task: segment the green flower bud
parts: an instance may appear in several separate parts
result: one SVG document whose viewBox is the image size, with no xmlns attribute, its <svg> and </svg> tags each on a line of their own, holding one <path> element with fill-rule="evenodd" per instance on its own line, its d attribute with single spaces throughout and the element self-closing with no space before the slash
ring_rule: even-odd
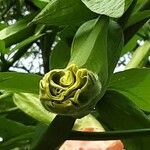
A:
<svg viewBox="0 0 150 150">
<path fill-rule="evenodd" d="M 101 92 L 101 84 L 99 80 L 97 75 L 90 71 L 85 68 L 78 68 L 75 64 L 71 64 L 71 65 L 64 69 L 55 69 L 46 74 L 40 82 L 40 98 L 41 102 L 45 108 L 51 112 L 63 115 L 68 115 L 73 116 L 77 118 L 80 118 L 89 113 L 94 108 L 99 96 Z"/>
</svg>

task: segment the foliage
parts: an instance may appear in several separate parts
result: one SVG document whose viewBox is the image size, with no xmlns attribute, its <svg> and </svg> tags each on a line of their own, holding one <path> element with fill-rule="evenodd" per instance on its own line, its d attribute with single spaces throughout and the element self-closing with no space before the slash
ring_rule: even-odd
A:
<svg viewBox="0 0 150 150">
<path fill-rule="evenodd" d="M 0 149 L 7 150 L 18 148 L 19 149 L 39 149 L 52 150 L 58 148 L 67 139 L 105 140 L 116 139 L 121 139 L 124 145 L 126 150 L 147 150 L 150 146 L 150 101 L 149 89 L 150 81 L 150 63 L 148 59 L 150 52 L 150 24 L 149 20 L 150 14 L 150 0 L 61 0 L 1 0 L 0 3 L 0 96 L 0 136 L 3 140 L 0 144 Z M 64 75 L 67 67 L 72 64 L 76 64 L 80 68 L 84 70 L 84 68 L 96 75 L 96 76 L 102 87 L 92 92 L 93 96 L 96 91 L 100 92 L 92 102 L 88 100 L 89 103 L 84 107 L 80 108 L 80 112 L 83 116 L 90 112 L 90 114 L 80 119 L 77 119 L 71 116 L 53 114 L 45 109 L 41 103 L 39 97 L 39 82 L 44 74 L 53 69 L 64 69 Z M 114 73 L 114 70 L 120 57 L 126 53 L 131 53 L 133 57 L 123 72 Z M 28 64 L 28 68 L 19 65 L 23 58 L 27 61 L 29 57 L 33 61 L 39 54 L 42 59 L 42 63 L 38 72 L 31 73 L 33 64 Z M 102 133 L 89 133 L 76 131 L 82 128 L 88 127 L 95 127 L 106 131 Z M 94 88 L 89 84 L 88 89 L 85 90 L 82 99 L 83 100 L 78 103 L 82 105 L 86 103 L 87 99 L 91 99 L 90 91 Z M 15 72 L 15 67 L 22 70 L 27 73 Z M 62 78 L 59 76 L 53 80 L 57 82 L 58 78 Z M 140 44 L 137 43 L 140 39 Z"/>
</svg>

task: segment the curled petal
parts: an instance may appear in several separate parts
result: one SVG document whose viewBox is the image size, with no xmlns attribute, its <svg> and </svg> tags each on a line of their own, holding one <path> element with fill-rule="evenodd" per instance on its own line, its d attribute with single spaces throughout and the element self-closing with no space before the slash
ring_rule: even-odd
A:
<svg viewBox="0 0 150 150">
<path fill-rule="evenodd" d="M 55 69 L 46 74 L 40 82 L 40 99 L 44 107 L 48 110 L 55 113 L 65 115 L 71 115 L 76 117 L 79 118 L 83 116 L 88 114 L 94 107 L 97 101 L 97 99 L 101 91 L 101 84 L 99 81 L 98 76 L 85 68 L 79 68 L 74 64 L 71 65 L 64 69 Z"/>
</svg>

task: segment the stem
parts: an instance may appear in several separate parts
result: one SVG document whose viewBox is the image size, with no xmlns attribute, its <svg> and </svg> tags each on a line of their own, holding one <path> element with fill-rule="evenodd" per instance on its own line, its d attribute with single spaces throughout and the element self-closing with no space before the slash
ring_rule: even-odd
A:
<svg viewBox="0 0 150 150">
<path fill-rule="evenodd" d="M 34 35 L 38 35 L 44 30 L 45 26 L 46 25 L 41 25 L 37 26 L 37 27 L 36 31 Z"/>
<path fill-rule="evenodd" d="M 143 45 L 137 48 L 135 52 L 134 51 L 133 56 L 130 62 L 127 64 L 126 69 L 128 69 L 140 67 L 140 65 L 142 65 L 147 58 L 148 58 L 150 50 L 150 41 L 148 40 L 146 41 L 145 41 Z"/>
<path fill-rule="evenodd" d="M 68 138 L 68 140 L 86 140 L 90 141 L 103 140 L 114 140 L 121 139 L 134 138 L 138 137 L 136 138 L 143 136 L 143 137 L 150 136 L 150 128 L 146 128 L 148 129 L 140 129 L 128 130 L 118 131 L 114 131 L 98 132 L 86 132 L 76 131 L 72 131 Z"/>
<path fill-rule="evenodd" d="M 42 51 L 43 64 L 44 68 L 44 73 L 50 72 L 49 71 L 49 67 L 50 69 L 49 64 L 49 59 L 51 51 L 52 44 L 53 44 L 57 33 L 57 29 L 53 29 L 52 32 L 45 34 L 41 39 L 40 47 Z"/>
<path fill-rule="evenodd" d="M 34 146 L 32 150 L 55 150 L 60 147 L 67 138 L 73 126 L 76 119 L 72 117 L 68 116 L 63 116 L 57 115 L 50 125 L 49 126 L 48 128 L 41 137 L 37 144 Z"/>
</svg>

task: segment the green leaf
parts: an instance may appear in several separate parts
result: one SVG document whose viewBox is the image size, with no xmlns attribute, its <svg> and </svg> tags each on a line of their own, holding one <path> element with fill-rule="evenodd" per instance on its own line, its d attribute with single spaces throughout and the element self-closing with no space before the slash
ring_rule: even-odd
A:
<svg viewBox="0 0 150 150">
<path fill-rule="evenodd" d="M 17 107 L 30 116 L 43 123 L 48 124 L 52 121 L 55 116 L 54 114 L 47 111 L 42 105 L 38 97 L 38 95 L 29 94 L 25 93 L 15 93 L 13 99 L 14 99 L 14 103 L 18 106 Z"/>
<path fill-rule="evenodd" d="M 70 64 L 76 64 L 79 68 L 81 67 L 83 68 L 84 67 L 99 75 L 100 81 L 101 79 L 102 84 L 105 84 L 107 80 L 108 69 L 107 54 L 107 32 L 109 21 L 107 17 L 106 16 L 102 16 L 98 19 L 89 21 L 83 24 L 78 30 L 74 38 L 71 49 L 71 57 L 69 63 Z"/>
<path fill-rule="evenodd" d="M 132 40 L 129 40 L 125 46 L 124 46 L 122 51 L 121 56 L 128 52 L 133 52 L 138 46 L 138 45 L 137 41 L 140 40 L 144 40 L 149 38 L 150 37 L 149 34 L 150 36 L 149 31 L 149 22 L 145 23 L 143 27 L 139 30 L 137 34 L 134 35 L 131 39 Z"/>
<path fill-rule="evenodd" d="M 37 143 L 32 149 L 33 150 L 39 150 L 43 149 L 47 150 L 49 149 L 54 150 L 58 148 L 64 143 L 68 136 L 73 126 L 76 119 L 74 117 L 62 115 L 57 115 L 49 126 L 46 130 L 40 137 L 41 137 Z M 50 137 L 52 138 L 49 138 Z"/>
<path fill-rule="evenodd" d="M 85 64 L 87 60 L 88 63 L 88 59 L 92 61 L 88 64 L 90 65 L 94 65 L 95 69 L 97 72 L 95 73 L 98 73 L 98 68 L 97 70 L 95 63 L 98 67 L 101 63 L 102 65 L 104 60 L 105 62 L 107 58 L 108 62 L 109 75 L 112 74 L 113 71 L 117 63 L 120 56 L 121 51 L 123 46 L 123 35 L 121 27 L 115 22 L 111 20 L 110 21 L 108 27 L 108 32 L 107 41 L 104 40 L 106 39 L 100 39 L 103 34 L 106 36 L 107 32 L 107 30 L 105 34 L 103 31 L 103 29 L 99 30 L 95 27 L 97 26 L 98 28 L 98 22 L 96 26 L 96 21 L 97 20 L 92 20 L 82 25 L 77 32 L 75 36 L 74 40 L 72 44 L 72 48 L 70 64 L 72 61 L 76 63 L 80 66 L 81 65 L 85 62 Z M 107 42 L 107 48 L 102 48 L 102 46 L 106 44 L 105 42 Z M 93 66 L 89 69 L 93 71 Z M 105 53 L 107 51 L 107 57 L 105 60 L 106 55 Z M 100 49 L 99 47 L 96 47 L 96 45 L 100 45 Z M 99 52 L 102 54 L 97 54 L 95 53 Z M 100 63 L 99 64 L 100 58 L 102 62 Z M 101 42 L 101 44 L 98 43 Z M 92 62 L 93 60 L 94 64 Z M 86 66 L 86 64 L 85 65 L 82 66 Z M 104 28 L 106 27 L 101 27 Z M 98 34 L 99 31 L 99 36 Z M 97 37 L 97 42 L 96 40 Z M 93 59 L 90 58 L 92 57 Z"/>
<path fill-rule="evenodd" d="M 132 3 L 131 3 L 127 9 L 128 10 L 125 10 L 124 14 L 117 20 L 120 25 L 121 27 L 122 25 L 123 30 L 128 20 L 131 15 L 132 14 L 137 2 L 137 0 L 131 0 Z"/>
<path fill-rule="evenodd" d="M 4 54 L 8 53 L 7 52 L 7 50 L 5 48 L 5 44 L 4 40 L 0 40 L 0 52 Z"/>
<path fill-rule="evenodd" d="M 150 52 L 150 42 L 149 40 L 145 40 L 143 45 L 138 47 L 134 52 L 132 56 L 132 58 L 126 66 L 125 68 L 126 70 L 128 69 L 135 68 L 139 68 L 144 66 L 148 60 L 148 59 Z"/>
<path fill-rule="evenodd" d="M 36 132 L 34 132 L 31 145 L 32 149 L 33 150 L 33 146 L 34 147 L 37 145 L 41 138 L 41 134 L 42 136 L 46 131 L 48 128 L 48 126 L 46 124 L 40 123 L 36 126 L 35 131 Z"/>
<path fill-rule="evenodd" d="M 89 20 L 89 19 L 97 17 L 97 14 L 96 14 L 92 12 L 87 8 L 86 7 L 80 0 L 51 0 L 48 5 L 34 18 L 32 22 L 36 22 L 48 25 L 62 25 L 75 24 L 79 22 L 83 22 Z M 76 15 L 78 14 L 78 18 Z M 83 13 L 78 13 L 80 12 L 82 12 Z"/>
<path fill-rule="evenodd" d="M 145 19 L 148 19 L 150 16 L 150 10 L 145 10 L 145 11 L 134 13 L 136 14 L 131 15 L 131 16 L 128 21 L 127 25 L 124 27 L 127 28 L 131 26 L 134 25 L 139 22 Z"/>
<path fill-rule="evenodd" d="M 25 113 L 16 106 L 13 100 L 13 96 L 12 99 L 11 99 L 13 104 L 14 104 L 16 108 L 17 109 L 12 111 L 6 112 L 5 111 L 5 115 L 6 115 L 8 119 L 21 123 L 28 126 L 33 126 L 37 124 L 39 122 L 33 118 Z"/>
<path fill-rule="evenodd" d="M 149 22 L 148 20 L 140 30 L 138 33 L 140 37 L 141 36 L 145 41 L 145 39 L 148 40 L 150 39 L 150 19 Z"/>
<path fill-rule="evenodd" d="M 123 12 L 124 12 L 124 8 L 125 2 L 124 0 L 81 0 L 90 10 L 94 12 L 99 14 L 103 14 L 111 17 L 118 18 L 118 17 L 122 16 Z"/>
<path fill-rule="evenodd" d="M 110 21 L 108 29 L 107 44 L 107 51 L 108 67 L 108 75 L 111 76 L 115 68 L 120 56 L 122 48 L 123 48 L 124 39 L 123 36 L 123 32 L 121 28 L 116 22 L 112 21 Z"/>
<path fill-rule="evenodd" d="M 144 110 L 150 112 L 150 96 L 149 92 L 150 78 L 150 69 L 132 69 L 128 70 L 114 74 L 114 75 L 111 80 L 109 87 L 110 90 L 114 90 L 124 95 L 130 99 L 132 101 L 139 107 Z"/>
<path fill-rule="evenodd" d="M 23 40 L 24 39 L 25 39 L 29 36 L 33 34 L 34 29 L 34 25 L 31 26 L 27 25 L 33 18 L 36 15 L 34 14 L 31 15 L 24 17 L 25 18 L 19 21 L 13 25 L 7 27 L 0 31 L 0 40 L 4 40 L 5 42 L 6 47 L 12 46 L 11 45 L 19 42 Z"/>
<path fill-rule="evenodd" d="M 42 106 L 40 101 L 37 95 L 22 93 L 15 93 L 13 97 L 14 101 L 14 102 L 17 106 L 17 107 L 30 116 L 34 118 L 42 123 L 46 124 L 47 125 L 52 121 L 55 116 L 54 114 L 49 112 Z M 93 128 L 93 127 L 99 129 L 99 130 L 103 130 L 103 128 L 99 122 L 91 115 L 88 115 L 80 119 L 77 119 L 73 128 L 75 130 L 81 130 L 81 129 L 90 127 Z"/>
<path fill-rule="evenodd" d="M 29 143 L 31 140 L 34 132 L 28 132 L 30 133 L 25 133 L 17 136 L 9 140 L 8 141 L 1 144 L 0 143 L 0 148 L 3 150 L 10 150 L 19 149 L 20 147 L 20 149 L 24 148 L 29 149 L 30 145 L 29 147 Z"/>
<path fill-rule="evenodd" d="M 6 90 L 14 92 L 21 92 L 32 93 L 36 93 L 36 94 L 38 93 L 39 85 L 38 85 L 41 78 L 41 76 L 33 74 L 18 73 L 12 72 L 0 72 L 0 89 L 2 90 Z"/>
<path fill-rule="evenodd" d="M 113 72 L 114 69 L 120 56 L 121 50 L 123 46 L 123 35 L 122 30 L 118 24 L 116 22 L 112 21 L 108 22 L 108 21 L 104 16 L 100 16 L 99 20 L 92 20 L 85 23 L 79 28 L 72 43 L 71 56 L 69 63 L 69 64 L 73 64 L 73 63 L 80 67 L 85 67 L 97 74 L 99 75 L 100 81 L 101 79 L 103 85 L 106 84 L 107 80 L 108 80 L 107 75 L 107 73 L 109 78 Z M 108 32 L 108 37 L 107 35 Z"/>
<path fill-rule="evenodd" d="M 32 0 L 32 4 L 33 3 L 38 7 L 41 9 L 45 7 L 50 1 L 53 1 L 51 0 Z"/>
<path fill-rule="evenodd" d="M 104 129 L 101 124 L 100 124 L 98 120 L 96 120 L 93 116 L 89 114 L 89 115 L 86 116 L 80 119 L 76 119 L 73 129 L 73 131 L 81 131 L 88 128 L 92 128 L 97 130 L 100 131 L 104 131 Z M 41 124 L 37 125 L 35 130 L 33 138 L 32 143 L 33 146 L 31 147 L 34 147 L 40 139 L 41 138 L 41 134 L 42 136 L 46 130 L 47 130 L 48 126 L 44 124 Z"/>
<path fill-rule="evenodd" d="M 29 141 L 29 137 L 26 139 L 24 139 L 24 135 L 28 134 L 34 131 L 34 127 L 28 126 L 26 126 L 20 123 L 7 119 L 6 118 L 1 116 L 0 119 L 0 126 L 1 124 L 0 131 L 0 137 L 4 138 L 3 139 L 3 142 L 0 143 L 0 149 L 7 149 L 7 150 L 11 147 L 10 146 L 14 148 L 19 144 L 20 146 L 19 142 L 24 141 L 24 143 L 28 139 Z M 18 138 L 17 139 L 17 140 L 14 139 Z"/>
<path fill-rule="evenodd" d="M 11 53 L 22 48 L 23 47 L 35 41 L 40 38 L 40 37 L 44 35 L 45 34 L 37 34 L 39 35 L 34 35 L 29 37 L 18 44 L 13 48 L 11 49 L 10 53 Z"/>
<path fill-rule="evenodd" d="M 100 131 L 104 131 L 104 129 L 100 123 L 93 115 L 90 114 L 80 119 L 76 119 L 76 121 L 74 125 L 73 130 L 77 130 L 80 131 L 85 129 L 90 128 L 96 129 Z"/>
<path fill-rule="evenodd" d="M 131 25 L 125 28 L 124 30 L 124 34 L 125 44 L 127 44 L 130 39 L 138 32 L 149 19 L 150 18 L 143 16 L 142 12 L 141 14 L 140 12 L 138 17 L 138 13 L 136 17 L 135 15 L 135 18 L 136 24 Z M 142 18 L 137 18 L 140 17 Z M 149 15 L 148 13 L 147 15 Z M 145 17 L 145 19 L 143 18 Z M 133 22 L 134 24 L 134 21 Z"/>
<path fill-rule="evenodd" d="M 50 56 L 50 65 L 51 69 L 56 69 L 65 68 L 67 65 L 69 61 L 70 57 L 70 51 L 71 49 L 65 41 L 61 40 L 62 41 L 59 41 L 53 50 Z"/>
<path fill-rule="evenodd" d="M 1 96 L 0 94 L 0 113 L 8 112 L 16 109 L 16 107 L 13 102 L 12 96 L 14 95 L 11 93 L 4 92 Z"/>
<path fill-rule="evenodd" d="M 149 0 L 143 0 L 145 1 L 141 0 L 138 0 L 135 8 L 134 11 L 135 12 L 139 11 L 146 3 L 147 7 L 149 7 Z"/>
<path fill-rule="evenodd" d="M 129 8 L 133 1 L 134 0 L 125 0 L 125 8 L 124 12 Z"/>
<path fill-rule="evenodd" d="M 66 40 L 67 43 L 71 44 L 72 41 L 75 34 L 80 26 L 81 25 L 82 25 L 80 22 L 79 24 L 71 25 L 65 27 L 62 31 L 58 33 L 58 35 L 61 39 Z"/>
<path fill-rule="evenodd" d="M 0 30 L 5 29 L 3 28 L 7 27 L 7 24 L 5 23 L 0 23 Z"/>
<path fill-rule="evenodd" d="M 96 109 L 99 113 L 99 118 L 106 126 L 112 130 L 123 130 L 138 129 L 149 128 L 150 126 L 150 121 L 148 117 L 136 106 L 132 103 L 133 102 L 121 94 L 114 91 L 108 91 L 99 103 L 97 104 Z M 125 149 L 130 150 L 145 150 L 149 149 L 150 145 L 150 137 L 148 136 L 144 137 L 138 136 L 135 138 L 123 140 L 125 147 Z"/>
</svg>

